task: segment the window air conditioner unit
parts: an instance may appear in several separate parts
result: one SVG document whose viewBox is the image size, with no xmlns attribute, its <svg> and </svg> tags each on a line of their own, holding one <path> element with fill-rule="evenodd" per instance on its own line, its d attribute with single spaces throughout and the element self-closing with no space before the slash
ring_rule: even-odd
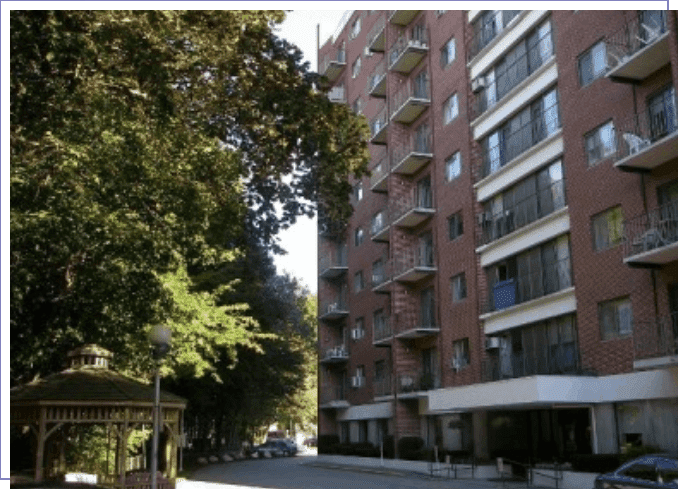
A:
<svg viewBox="0 0 678 489">
<path fill-rule="evenodd" d="M 485 348 L 487 350 L 496 349 L 500 348 L 501 344 L 501 339 L 498 337 L 488 337 L 487 339 L 486 337 Z"/>
<path fill-rule="evenodd" d="M 363 377 L 361 377 L 355 376 L 351 378 L 351 386 L 354 388 L 359 388 L 362 386 L 363 382 Z"/>
<path fill-rule="evenodd" d="M 485 89 L 486 85 L 486 81 L 484 77 L 480 76 L 472 80 L 471 84 L 471 88 L 473 93 L 478 93 Z"/>
</svg>

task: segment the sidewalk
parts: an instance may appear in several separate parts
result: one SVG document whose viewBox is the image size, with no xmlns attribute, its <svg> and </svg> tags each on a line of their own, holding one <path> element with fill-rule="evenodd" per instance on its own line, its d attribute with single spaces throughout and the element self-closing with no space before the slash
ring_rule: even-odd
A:
<svg viewBox="0 0 678 489">
<path fill-rule="evenodd" d="M 438 470 L 431 476 L 431 464 L 427 462 L 347 456 L 333 455 L 320 455 L 310 458 L 303 465 L 342 470 L 347 470 L 404 477 L 419 477 L 431 480 L 442 479 L 460 483 L 459 487 L 498 489 L 502 488 L 511 489 L 525 488 L 544 489 L 550 489 L 557 486 L 555 480 L 542 481 L 545 485 L 529 485 L 524 481 L 502 480 L 496 466 L 490 465 L 481 465 L 476 467 L 472 476 L 469 466 L 458 466 L 457 477 L 442 464 L 438 464 Z M 573 489 L 590 489 L 594 484 L 581 486 L 583 481 L 578 481 Z M 558 487 L 562 489 L 567 489 L 569 485 L 559 480 Z"/>
</svg>

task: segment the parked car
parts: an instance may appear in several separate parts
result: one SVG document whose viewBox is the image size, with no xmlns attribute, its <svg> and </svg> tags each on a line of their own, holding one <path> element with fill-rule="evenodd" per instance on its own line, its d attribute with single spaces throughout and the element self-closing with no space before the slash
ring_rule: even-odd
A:
<svg viewBox="0 0 678 489">
<path fill-rule="evenodd" d="M 595 489 L 618 489 L 637 488 L 678 489 L 678 455 L 670 454 L 653 454 L 643 456 L 624 463 L 615 471 L 598 476 L 595 480 Z"/>
<path fill-rule="evenodd" d="M 298 452 L 298 447 L 295 440 L 291 439 L 283 439 L 279 441 L 281 441 L 288 445 L 290 451 L 290 455 L 296 455 Z"/>
<path fill-rule="evenodd" d="M 263 455 L 266 450 L 274 457 L 284 456 L 288 456 L 293 455 L 292 449 L 285 441 L 281 440 L 269 440 L 263 444 L 258 446 L 253 449 L 261 455 Z"/>
<path fill-rule="evenodd" d="M 305 445 L 311 447 L 316 447 L 318 443 L 318 441 L 317 437 L 313 436 L 308 438 L 304 441 L 304 443 Z"/>
</svg>

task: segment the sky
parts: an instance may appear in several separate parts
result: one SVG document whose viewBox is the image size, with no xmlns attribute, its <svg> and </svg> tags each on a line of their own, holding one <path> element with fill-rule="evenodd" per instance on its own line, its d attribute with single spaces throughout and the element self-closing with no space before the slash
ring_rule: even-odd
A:
<svg viewBox="0 0 678 489">
<path fill-rule="evenodd" d="M 296 278 L 314 294 L 317 290 L 317 235 L 316 220 L 303 217 L 298 219 L 297 223 L 289 229 L 280 233 L 281 245 L 289 254 L 275 257 L 275 263 L 279 273 L 287 272 Z M 277 33 L 279 37 L 284 38 L 299 47 L 304 54 L 305 60 L 310 62 L 312 71 L 317 71 L 317 26 L 320 25 L 320 42 L 321 46 L 333 34 L 345 11 L 341 10 L 295 10 L 288 13 L 285 21 L 280 27 Z"/>
</svg>

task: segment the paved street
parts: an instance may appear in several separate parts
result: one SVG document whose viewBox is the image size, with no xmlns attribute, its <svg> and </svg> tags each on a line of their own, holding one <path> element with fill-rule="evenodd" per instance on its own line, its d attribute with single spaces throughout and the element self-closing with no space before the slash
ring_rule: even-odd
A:
<svg viewBox="0 0 678 489">
<path fill-rule="evenodd" d="M 180 482 L 177 489 L 227 489 L 246 488 L 307 489 L 417 489 L 424 487 L 435 489 L 439 488 L 454 489 L 497 489 L 502 487 L 502 483 L 483 480 L 435 480 L 428 477 L 410 473 L 376 473 L 372 470 L 343 469 L 313 466 L 314 457 L 281 458 L 266 460 L 251 460 L 221 464 L 210 465 L 195 472 L 190 480 Z M 525 484 L 517 485 L 507 483 L 505 488 L 525 487 Z"/>
</svg>

